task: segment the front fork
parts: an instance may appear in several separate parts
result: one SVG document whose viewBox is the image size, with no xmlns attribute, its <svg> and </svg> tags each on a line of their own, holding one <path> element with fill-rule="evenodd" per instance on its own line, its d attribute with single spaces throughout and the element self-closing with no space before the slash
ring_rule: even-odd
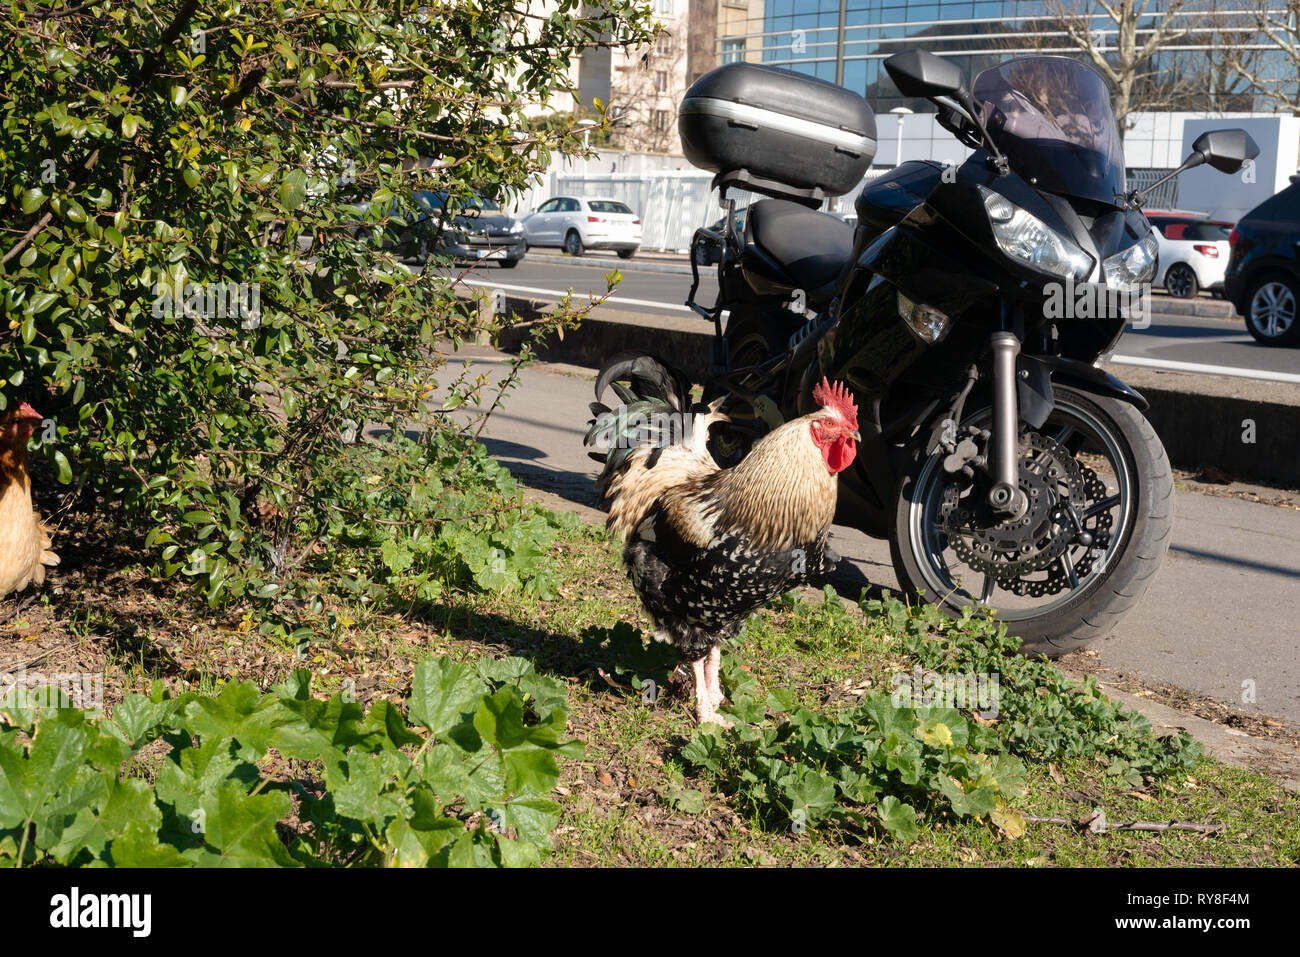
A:
<svg viewBox="0 0 1300 957">
<path fill-rule="evenodd" d="M 995 512 L 1013 521 L 1023 516 L 1028 506 L 1027 497 L 1019 485 L 1019 417 L 1017 371 L 1017 358 L 1020 351 L 1020 342 L 1012 332 L 1000 331 L 992 334 L 990 343 L 992 352 L 993 430 L 991 442 L 991 470 L 993 482 L 988 495 L 989 504 Z"/>
</svg>

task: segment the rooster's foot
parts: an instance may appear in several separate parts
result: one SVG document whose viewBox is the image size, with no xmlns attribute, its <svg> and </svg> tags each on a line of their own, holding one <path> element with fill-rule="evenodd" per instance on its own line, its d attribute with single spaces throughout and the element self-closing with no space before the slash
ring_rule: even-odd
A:
<svg viewBox="0 0 1300 957">
<path fill-rule="evenodd" d="M 697 709 L 697 719 L 701 725 L 711 723 L 716 724 L 727 730 L 735 725 L 733 722 L 723 717 L 717 712 L 715 707 L 707 707 L 699 706 Z"/>
</svg>

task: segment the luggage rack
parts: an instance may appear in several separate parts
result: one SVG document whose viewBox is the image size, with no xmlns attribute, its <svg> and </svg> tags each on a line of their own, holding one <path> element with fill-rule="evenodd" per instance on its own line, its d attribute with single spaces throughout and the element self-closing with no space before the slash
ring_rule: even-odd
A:
<svg viewBox="0 0 1300 957">
<path fill-rule="evenodd" d="M 727 210 L 722 230 L 699 227 L 694 234 L 691 245 L 692 284 L 685 304 L 699 315 L 714 324 L 713 369 L 710 385 L 748 403 L 755 411 L 753 431 L 757 433 L 780 424 L 781 413 L 763 393 L 774 385 L 781 385 L 802 354 L 818 337 L 814 334 L 826 320 L 814 314 L 791 338 L 786 350 L 762 362 L 732 369 L 728 343 L 723 334 L 722 321 L 725 271 L 734 261 L 742 242 L 735 224 L 736 203 L 734 197 L 727 196 L 724 184 L 721 202 Z M 718 278 L 718 298 L 711 308 L 696 301 L 700 278 L 699 249 L 716 248 L 719 253 L 717 268 Z M 741 420 L 733 420 L 733 428 L 751 428 Z M 766 428 L 757 425 L 760 420 L 766 422 Z"/>
</svg>

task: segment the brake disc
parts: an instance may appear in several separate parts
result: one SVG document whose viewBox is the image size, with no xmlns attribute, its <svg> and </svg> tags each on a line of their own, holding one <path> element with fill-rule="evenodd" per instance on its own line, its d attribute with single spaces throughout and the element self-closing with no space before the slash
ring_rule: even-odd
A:
<svg viewBox="0 0 1300 957">
<path fill-rule="evenodd" d="M 1020 592 L 1021 586 L 1035 593 L 1050 582 L 1056 591 L 1055 570 L 1043 581 L 1022 582 L 1022 577 L 1055 566 L 1077 536 L 1071 516 L 1071 508 L 1076 516 L 1086 503 L 1091 481 L 1105 490 L 1090 469 L 1087 474 L 1066 449 L 1034 431 L 1021 435 L 1019 447 L 1020 486 L 1028 501 L 1026 513 L 1018 519 L 1008 519 L 995 513 L 976 491 L 963 502 L 956 482 L 945 487 L 939 521 L 960 561 L 980 574 L 992 576 L 1003 587 Z"/>
<path fill-rule="evenodd" d="M 1112 512 L 1108 509 L 1098 513 L 1090 519 L 1082 519 L 1083 529 L 1093 535 L 1093 544 L 1074 562 L 1075 580 L 1083 580 L 1091 573 L 1098 556 L 1104 556 L 1109 545 L 1113 518 Z M 1033 597 L 1056 594 L 1070 586 L 1068 576 L 1061 563 L 1057 562 L 1051 566 L 1047 578 L 1042 580 L 1029 580 L 1019 579 L 1005 583 L 1005 587 L 1019 595 Z M 1084 486 L 1084 502 L 1096 502 L 1106 497 L 1108 489 L 1092 469 L 1080 465 Z"/>
</svg>

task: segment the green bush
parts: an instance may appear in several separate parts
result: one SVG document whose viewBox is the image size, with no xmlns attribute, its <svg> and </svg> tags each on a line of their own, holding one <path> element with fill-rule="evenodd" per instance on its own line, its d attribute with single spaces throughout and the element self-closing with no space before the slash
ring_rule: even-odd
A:
<svg viewBox="0 0 1300 957">
<path fill-rule="evenodd" d="M 522 109 L 566 94 L 570 59 L 589 44 L 642 43 L 652 35 L 647 8 L 626 0 L 603 3 L 597 16 L 576 0 L 561 0 L 546 19 L 520 16 L 507 0 L 447 3 L 353 0 L 263 3 L 127 0 L 66 6 L 17 0 L 2 11 L 6 39 L 0 48 L 0 194 L 7 231 L 0 264 L 0 408 L 24 397 L 52 421 L 40 449 L 61 480 L 123 507 L 121 520 L 145 532 L 165 574 L 190 576 L 212 603 L 281 593 L 283 570 L 303 564 L 321 529 L 304 514 L 328 504 L 363 507 L 337 480 L 340 438 L 365 423 L 424 433 L 449 429 L 427 399 L 446 371 L 439 343 L 493 332 L 501 320 L 464 306 L 456 277 L 406 268 L 383 238 L 412 214 L 413 188 L 503 196 L 523 188 L 555 148 L 576 149 L 573 133 L 550 125 L 527 132 Z M 465 374 L 442 383 L 450 408 L 479 394 L 482 382 Z M 403 542 L 392 543 L 386 561 L 406 562 Z M 537 333 L 574 321 L 564 310 Z M 445 539 L 442 546 L 463 553 L 470 546 Z"/>
</svg>

